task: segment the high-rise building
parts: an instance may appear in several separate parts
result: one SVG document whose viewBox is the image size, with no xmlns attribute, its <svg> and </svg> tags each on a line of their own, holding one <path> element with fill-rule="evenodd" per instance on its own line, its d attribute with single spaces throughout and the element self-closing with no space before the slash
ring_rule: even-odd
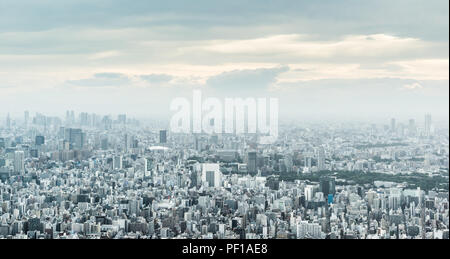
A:
<svg viewBox="0 0 450 259">
<path fill-rule="evenodd" d="M 29 113 L 30 112 L 26 111 L 24 113 L 24 125 L 26 129 L 28 127 L 29 119 Z"/>
<path fill-rule="evenodd" d="M 102 138 L 101 141 L 101 149 L 103 150 L 107 150 L 108 148 L 108 139 L 106 136 Z"/>
<path fill-rule="evenodd" d="M 431 135 L 431 131 L 432 119 L 431 114 L 427 114 L 426 116 L 425 114 L 425 119 L 424 128 L 425 136 L 427 136 L 427 137 Z"/>
<path fill-rule="evenodd" d="M 9 129 L 11 128 L 11 122 L 10 115 L 8 112 L 6 120 L 6 128 Z"/>
<path fill-rule="evenodd" d="M 160 143 L 163 144 L 167 143 L 167 130 L 160 130 Z"/>
<path fill-rule="evenodd" d="M 127 134 L 125 134 L 124 137 L 124 147 L 125 151 L 129 151 L 128 150 L 130 147 L 130 136 Z"/>
<path fill-rule="evenodd" d="M 319 171 L 325 170 L 326 169 L 325 164 L 325 152 L 323 147 L 319 147 L 317 151 L 317 167 Z"/>
<path fill-rule="evenodd" d="M 247 167 L 248 173 L 256 173 L 257 171 L 257 152 L 251 151 L 253 152 L 248 152 L 248 163 Z"/>
<path fill-rule="evenodd" d="M 215 172 L 213 171 L 206 171 L 206 182 L 207 182 L 209 187 L 214 187 L 215 185 Z"/>
<path fill-rule="evenodd" d="M 75 116 L 74 111 L 66 111 L 66 125 L 70 126 L 71 125 L 75 123 Z"/>
<path fill-rule="evenodd" d="M 89 126 L 90 124 L 90 117 L 88 113 L 83 112 L 79 114 L 79 121 L 80 125 L 85 126 Z"/>
<path fill-rule="evenodd" d="M 24 160 L 25 156 L 24 155 L 24 151 L 15 151 L 14 156 L 14 172 L 19 174 L 23 174 L 24 172 Z"/>
<path fill-rule="evenodd" d="M 126 114 L 121 114 L 119 115 L 118 116 L 118 123 L 121 124 L 126 124 L 127 120 Z"/>
<path fill-rule="evenodd" d="M 312 166 L 312 158 L 310 154 L 306 154 L 304 157 L 304 167 L 310 169 Z"/>
<path fill-rule="evenodd" d="M 222 178 L 222 174 L 220 170 L 220 165 L 218 164 L 202 164 L 202 173 L 201 177 L 202 183 L 206 183 L 208 187 L 220 187 L 221 185 Z"/>
<path fill-rule="evenodd" d="M 307 201 L 312 201 L 314 193 L 314 186 L 312 185 L 307 185 L 304 190 L 304 194 L 306 202 Z"/>
<path fill-rule="evenodd" d="M 120 155 L 116 156 L 114 156 L 113 161 L 113 169 L 114 169 L 118 170 L 123 168 L 123 157 Z"/>
<path fill-rule="evenodd" d="M 412 136 L 416 135 L 416 126 L 415 121 L 414 119 L 410 119 L 409 122 L 408 128 L 410 136 L 411 135 Z"/>
<path fill-rule="evenodd" d="M 66 128 L 65 130 L 64 139 L 68 141 L 69 141 L 70 145 L 72 149 L 83 149 L 85 141 L 86 136 L 85 133 L 83 133 L 81 129 Z"/>
<path fill-rule="evenodd" d="M 35 144 L 36 146 L 40 146 L 45 144 L 45 138 L 46 137 L 42 136 L 39 135 L 35 137 Z"/>
<path fill-rule="evenodd" d="M 147 175 L 148 169 L 149 169 L 148 164 L 148 160 L 147 158 L 143 158 L 143 167 L 144 175 Z"/>
<path fill-rule="evenodd" d="M 336 193 L 335 188 L 335 180 L 334 178 L 324 177 L 320 179 L 320 190 L 326 197 L 330 194 L 334 194 L 333 195 Z"/>
<path fill-rule="evenodd" d="M 391 121 L 390 131 L 394 133 L 395 131 L 396 133 L 396 119 L 394 118 L 392 118 Z"/>
</svg>

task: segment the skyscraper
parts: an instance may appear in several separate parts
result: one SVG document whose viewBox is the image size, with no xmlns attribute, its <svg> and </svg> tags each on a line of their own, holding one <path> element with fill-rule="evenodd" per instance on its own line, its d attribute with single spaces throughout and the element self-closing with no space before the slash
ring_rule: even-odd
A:
<svg viewBox="0 0 450 259">
<path fill-rule="evenodd" d="M 304 167 L 310 169 L 312 166 L 312 159 L 310 154 L 305 154 L 304 159 Z"/>
<path fill-rule="evenodd" d="M 220 187 L 221 183 L 222 173 L 221 173 L 219 164 L 202 164 L 202 172 L 201 177 L 202 182 L 207 184 L 208 187 Z"/>
<path fill-rule="evenodd" d="M 160 144 L 163 144 L 167 143 L 167 130 L 160 130 Z"/>
<path fill-rule="evenodd" d="M 395 131 L 396 133 L 396 119 L 394 118 L 392 118 L 391 121 L 390 131 L 394 133 Z"/>
<path fill-rule="evenodd" d="M 36 146 L 40 146 L 45 144 L 45 137 L 43 136 L 36 136 L 35 139 L 35 144 Z"/>
<path fill-rule="evenodd" d="M 123 168 L 123 157 L 120 155 L 116 156 L 114 156 L 113 161 L 113 169 L 118 169 L 118 170 Z"/>
<path fill-rule="evenodd" d="M 320 188 L 321 192 L 323 192 L 325 197 L 326 197 L 330 194 L 332 194 L 334 195 L 336 191 L 335 190 L 335 180 L 334 178 L 324 177 L 320 179 Z"/>
<path fill-rule="evenodd" d="M 257 171 L 257 153 L 253 151 L 248 153 L 248 163 L 247 168 L 249 173 L 256 173 Z"/>
<path fill-rule="evenodd" d="M 81 129 L 77 129 L 69 128 L 67 129 L 65 129 L 65 134 L 64 139 L 68 141 L 69 141 L 70 145 L 72 149 L 83 149 L 85 141 L 86 136 L 85 133 L 83 133 Z"/>
<path fill-rule="evenodd" d="M 11 128 L 11 122 L 10 115 L 8 112 L 6 120 L 6 128 L 9 129 Z"/>
<path fill-rule="evenodd" d="M 29 119 L 29 113 L 30 112 L 26 111 L 24 113 L 24 127 L 26 128 L 28 127 Z"/>
<path fill-rule="evenodd" d="M 311 201 L 313 199 L 314 191 L 314 186 L 310 185 L 307 185 L 304 190 L 304 194 L 306 202 L 307 201 Z"/>
<path fill-rule="evenodd" d="M 209 187 L 214 187 L 215 185 L 215 172 L 213 171 L 207 171 L 206 174 L 206 182 L 207 182 Z"/>
<path fill-rule="evenodd" d="M 319 147 L 317 153 L 317 166 L 319 171 L 327 169 L 325 167 L 325 152 L 323 147 Z"/>
<path fill-rule="evenodd" d="M 147 174 L 149 168 L 148 167 L 148 160 L 147 158 L 143 158 L 143 167 L 144 175 L 148 175 Z"/>
<path fill-rule="evenodd" d="M 121 124 L 126 124 L 127 120 L 126 114 L 121 114 L 119 115 L 118 116 L 118 123 Z"/>
<path fill-rule="evenodd" d="M 425 117 L 425 121 L 424 128 L 425 136 L 429 137 L 431 134 L 431 129 L 432 119 L 431 114 L 426 114 Z"/>
<path fill-rule="evenodd" d="M 66 125 L 69 126 L 74 123 L 75 123 L 75 116 L 74 111 L 66 111 Z"/>
<path fill-rule="evenodd" d="M 124 137 L 124 150 L 127 151 L 128 151 L 129 147 L 130 149 L 130 143 L 131 145 L 130 140 L 130 136 L 127 134 L 125 134 Z"/>
<path fill-rule="evenodd" d="M 412 136 L 416 135 L 416 128 L 415 121 L 414 119 L 410 119 L 409 122 L 408 131 L 409 129 L 409 134 Z"/>
<path fill-rule="evenodd" d="M 24 151 L 15 151 L 14 156 L 14 172 L 19 174 L 23 174 L 24 172 Z"/>
</svg>

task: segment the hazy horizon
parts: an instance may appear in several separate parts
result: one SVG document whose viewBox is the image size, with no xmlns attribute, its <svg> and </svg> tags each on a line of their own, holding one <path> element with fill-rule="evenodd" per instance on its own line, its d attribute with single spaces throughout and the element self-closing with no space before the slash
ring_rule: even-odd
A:
<svg viewBox="0 0 450 259">
<path fill-rule="evenodd" d="M 335 2 L 261 1 L 230 1 L 224 2 L 198 1 L 194 4 L 177 1 L 167 3 L 143 1 L 135 1 L 125 4 L 121 1 L 51 1 L 39 2 L 23 1 L 3 1 L 0 5 L 0 61 L 0 117 L 22 116 L 24 110 L 49 114 L 70 110 L 108 114 L 128 113 L 138 117 L 167 117 L 172 114 L 169 109 L 170 101 L 179 96 L 192 98 L 192 89 L 200 89 L 207 95 L 214 97 L 278 97 L 280 102 L 280 118 L 422 118 L 425 113 L 432 113 L 434 118 L 447 118 L 449 114 L 449 86 L 448 1 L 372 1 L 363 3 L 352 1 Z"/>
</svg>

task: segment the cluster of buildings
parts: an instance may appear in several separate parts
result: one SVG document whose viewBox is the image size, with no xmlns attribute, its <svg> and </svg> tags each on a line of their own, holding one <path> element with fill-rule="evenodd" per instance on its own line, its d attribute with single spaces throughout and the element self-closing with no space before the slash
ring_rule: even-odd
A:
<svg viewBox="0 0 450 259">
<path fill-rule="evenodd" d="M 233 135 L 172 134 L 161 124 L 150 122 L 146 123 L 120 115 L 116 117 L 82 113 L 77 116 L 70 110 L 64 119 L 37 114 L 32 119 L 27 111 L 23 119 L 13 120 L 8 114 L 5 125 L 0 126 L 0 238 L 63 239 L 137 238 L 202 239 L 449 239 L 449 198 L 448 194 L 449 142 L 448 128 L 433 125 L 430 114 L 426 116 L 422 127 L 413 120 L 403 124 L 393 119 L 386 125 L 355 123 L 297 125 L 293 123 L 281 125 L 278 141 L 270 145 L 260 145 L 256 134 Z M 361 184 L 342 179 L 332 172 L 351 172 L 361 174 L 379 173 L 391 176 L 415 176 L 427 179 L 447 179 L 429 188 L 423 188 L 400 181 L 375 181 Z"/>
</svg>

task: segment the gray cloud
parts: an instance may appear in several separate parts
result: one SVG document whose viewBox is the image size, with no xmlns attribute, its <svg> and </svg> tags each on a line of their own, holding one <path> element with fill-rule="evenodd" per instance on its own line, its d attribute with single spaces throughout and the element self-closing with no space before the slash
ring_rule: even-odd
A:
<svg viewBox="0 0 450 259">
<path fill-rule="evenodd" d="M 283 106 L 289 106 L 288 112 L 300 109 L 306 113 L 333 111 L 345 113 L 360 113 L 369 112 L 385 114 L 390 110 L 417 111 L 421 113 L 429 109 L 448 114 L 448 81 L 420 81 L 416 80 L 448 78 L 448 47 L 448 1 L 436 0 L 387 0 L 369 1 L 351 0 L 337 1 L 333 0 L 313 1 L 281 0 L 218 1 L 202 0 L 193 1 L 103 0 L 41 0 L 0 0 L 0 96 L 8 96 L 0 106 L 21 109 L 32 103 L 37 110 L 54 111 L 55 99 L 62 106 L 78 105 L 95 109 L 103 101 L 104 107 L 113 100 L 118 104 L 113 108 L 133 112 L 143 112 L 141 106 L 147 102 L 150 96 L 165 105 L 164 101 L 180 94 L 190 94 L 191 89 L 197 86 L 224 94 L 268 95 L 270 86 L 277 85 L 279 91 L 269 92 L 278 95 Z M 349 45 L 343 40 L 348 36 L 363 36 L 376 34 L 389 35 L 399 39 L 414 38 L 417 42 L 386 46 L 380 49 L 373 36 L 368 36 L 368 43 Z M 264 41 L 257 46 L 251 39 L 266 39 L 278 35 L 300 35 L 298 39 L 283 41 Z M 235 44 L 224 51 L 213 50 L 209 47 L 237 42 L 240 47 L 250 47 L 238 52 Z M 102 73 L 81 77 L 77 75 L 89 75 L 94 71 L 115 71 L 124 73 Z M 142 81 L 152 84 L 172 87 L 146 87 Z M 370 79 L 374 77 L 396 77 L 408 79 Z M 266 68 L 288 63 L 289 67 Z M 42 96 L 41 104 L 36 102 L 36 95 Z M 319 78 L 329 78 L 325 80 L 303 81 Z M 125 86 L 139 84 L 132 90 Z M 101 87 L 115 87 L 107 92 Z M 348 80 L 335 78 L 367 78 Z M 302 80 L 294 83 L 277 83 L 282 82 Z M 149 71 L 155 74 L 145 75 Z"/>
<path fill-rule="evenodd" d="M 217 90 L 221 91 L 225 91 L 230 94 L 236 94 L 249 93 L 256 94 L 259 92 L 267 90 L 268 87 L 276 81 L 276 77 L 281 73 L 289 71 L 289 67 L 268 68 L 249 70 L 236 70 L 222 73 L 216 76 L 211 77 L 207 80 L 206 84 L 210 87 Z"/>
<path fill-rule="evenodd" d="M 150 74 L 146 75 L 141 75 L 140 78 L 150 83 L 155 84 L 166 83 L 173 79 L 174 77 L 170 75 L 164 74 Z"/>
<path fill-rule="evenodd" d="M 126 75 L 119 73 L 98 73 L 93 75 L 93 77 L 84 79 L 76 80 L 68 80 L 67 83 L 71 85 L 81 86 L 86 87 L 110 87 L 121 86 L 129 84 L 131 82 L 129 77 Z"/>
<path fill-rule="evenodd" d="M 170 25 L 199 28 L 201 33 L 205 33 L 205 28 L 224 26 L 290 24 L 297 33 L 316 33 L 324 35 L 355 34 L 367 34 L 383 32 L 444 41 L 448 41 L 448 1 L 436 0 L 398 0 L 394 2 L 387 0 L 370 1 L 348 0 L 343 1 L 325 0 L 319 2 L 313 1 L 281 0 L 282 1 L 260 0 L 241 1 L 237 0 L 221 1 L 199 0 L 194 2 L 181 0 L 167 1 L 155 1 L 141 0 L 127 1 L 123 0 L 107 1 L 68 0 L 64 1 L 50 0 L 37 1 L 23 0 L 3 0 L 0 4 L 0 31 L 17 31 L 44 30 L 63 27 L 88 27 L 117 28 Z"/>
</svg>

